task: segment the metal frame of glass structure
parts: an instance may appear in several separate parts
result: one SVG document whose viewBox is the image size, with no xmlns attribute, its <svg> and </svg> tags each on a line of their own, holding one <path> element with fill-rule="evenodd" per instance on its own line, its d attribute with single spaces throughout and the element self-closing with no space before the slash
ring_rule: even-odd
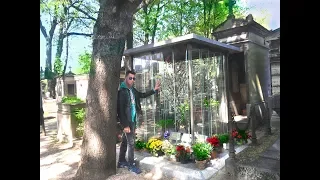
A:
<svg viewBox="0 0 320 180">
<path fill-rule="evenodd" d="M 139 116 L 137 135 L 146 140 L 152 136 L 163 134 L 165 130 L 184 133 L 191 134 L 192 143 L 201 136 L 210 136 L 217 133 L 224 133 L 231 129 L 227 126 L 230 121 L 228 97 L 228 54 L 241 52 L 239 48 L 194 34 L 189 34 L 184 36 L 131 49 L 125 51 L 123 55 L 132 57 L 132 67 L 136 72 L 136 88 L 142 92 L 152 89 L 157 79 L 161 81 L 161 91 L 156 95 L 141 101 L 143 115 Z"/>
</svg>

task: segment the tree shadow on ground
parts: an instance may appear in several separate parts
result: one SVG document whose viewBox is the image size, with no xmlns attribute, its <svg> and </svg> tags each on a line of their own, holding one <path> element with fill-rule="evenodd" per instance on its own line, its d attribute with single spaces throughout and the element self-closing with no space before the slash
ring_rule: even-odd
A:
<svg viewBox="0 0 320 180">
<path fill-rule="evenodd" d="M 53 144 L 48 145 L 44 147 L 43 148 L 47 149 L 44 152 L 40 153 L 40 158 L 45 158 L 45 157 L 59 153 L 63 152 L 62 151 L 74 148 L 74 146 L 65 148 L 61 148 L 61 146 L 65 145 L 64 144 L 62 144 L 59 143 L 60 146 L 56 146 Z M 67 145 L 66 143 L 65 146 L 66 145 Z"/>
</svg>

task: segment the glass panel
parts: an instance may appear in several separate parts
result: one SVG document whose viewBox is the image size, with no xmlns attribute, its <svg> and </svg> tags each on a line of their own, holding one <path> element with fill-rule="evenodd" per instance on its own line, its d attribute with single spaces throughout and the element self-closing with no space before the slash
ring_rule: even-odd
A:
<svg viewBox="0 0 320 180">
<path fill-rule="evenodd" d="M 186 133 L 191 133 L 190 125 L 189 96 L 189 73 L 188 68 L 189 62 L 185 59 L 186 55 L 182 56 L 174 56 L 176 57 L 174 61 L 174 88 L 175 92 L 174 95 L 175 123 L 175 129 L 177 132 Z M 178 51 L 173 53 L 178 54 Z"/>
<path fill-rule="evenodd" d="M 163 72 L 164 66 L 163 58 L 161 53 L 157 53 L 152 55 L 151 54 L 138 57 L 133 59 L 133 67 L 136 72 L 136 76 L 135 87 L 138 91 L 143 93 L 151 90 L 154 88 L 157 78 L 161 78 L 158 76 L 159 72 Z M 137 131 L 137 138 L 140 138 L 146 140 L 151 137 L 155 135 L 161 135 L 161 131 L 162 129 L 158 122 L 160 118 L 161 114 L 160 107 L 160 95 L 153 95 L 146 98 L 141 98 L 141 104 L 142 114 L 138 116 Z"/>
<path fill-rule="evenodd" d="M 220 133 L 224 133 L 226 129 L 227 125 L 222 121 L 224 117 L 221 115 L 226 112 L 221 110 L 221 103 L 225 104 L 224 101 L 225 96 L 223 66 L 223 59 L 221 54 L 212 52 L 208 50 L 200 49 L 192 50 L 192 69 L 193 91 L 193 105 L 194 129 L 195 137 L 202 137 L 202 140 L 204 140 L 202 135 L 209 136 L 213 134 Z"/>
<path fill-rule="evenodd" d="M 173 52 L 171 49 L 160 53 L 150 54 L 140 56 L 133 59 L 133 66 L 136 73 L 136 79 L 135 86 L 139 92 L 146 92 L 153 89 L 157 79 L 161 79 L 161 91 L 156 95 L 141 99 L 141 103 L 142 113 L 139 117 L 138 122 L 137 137 L 146 140 L 154 135 L 162 136 L 165 131 L 187 133 L 191 134 L 191 128 L 189 89 L 189 61 L 186 60 L 186 50 L 182 48 Z M 195 139 L 201 137 L 203 140 L 205 136 L 210 136 L 216 133 L 225 133 L 227 130 L 227 112 L 225 99 L 225 90 L 223 66 L 223 57 L 220 53 L 215 53 L 205 49 L 194 49 L 192 52 L 192 59 L 191 64 L 192 70 L 193 94 L 192 92 L 193 104 L 193 112 Z"/>
</svg>

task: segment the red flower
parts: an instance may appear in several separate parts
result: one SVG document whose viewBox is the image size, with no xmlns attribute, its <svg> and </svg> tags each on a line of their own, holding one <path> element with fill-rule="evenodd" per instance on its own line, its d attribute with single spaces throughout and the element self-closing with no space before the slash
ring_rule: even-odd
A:
<svg viewBox="0 0 320 180">
<path fill-rule="evenodd" d="M 232 137 L 236 137 L 238 134 L 238 132 L 237 131 L 233 131 L 232 133 Z"/>
<path fill-rule="evenodd" d="M 220 142 L 219 144 L 219 140 L 218 137 L 215 136 L 209 137 L 205 140 L 212 145 L 214 147 L 219 146 Z"/>
<path fill-rule="evenodd" d="M 176 151 L 180 152 L 178 151 L 184 151 L 185 149 L 183 145 L 177 145 L 176 147 Z"/>
</svg>

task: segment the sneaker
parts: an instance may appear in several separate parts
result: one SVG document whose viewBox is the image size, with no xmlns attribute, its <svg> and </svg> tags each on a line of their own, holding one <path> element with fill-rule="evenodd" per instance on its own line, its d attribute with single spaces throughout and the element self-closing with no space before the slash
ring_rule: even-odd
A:
<svg viewBox="0 0 320 180">
<path fill-rule="evenodd" d="M 140 174 L 142 171 L 137 167 L 134 165 L 132 165 L 128 167 L 128 170 L 137 174 Z"/>
<path fill-rule="evenodd" d="M 129 163 L 125 161 L 126 162 L 118 162 L 117 168 L 124 168 L 129 166 Z"/>
</svg>

